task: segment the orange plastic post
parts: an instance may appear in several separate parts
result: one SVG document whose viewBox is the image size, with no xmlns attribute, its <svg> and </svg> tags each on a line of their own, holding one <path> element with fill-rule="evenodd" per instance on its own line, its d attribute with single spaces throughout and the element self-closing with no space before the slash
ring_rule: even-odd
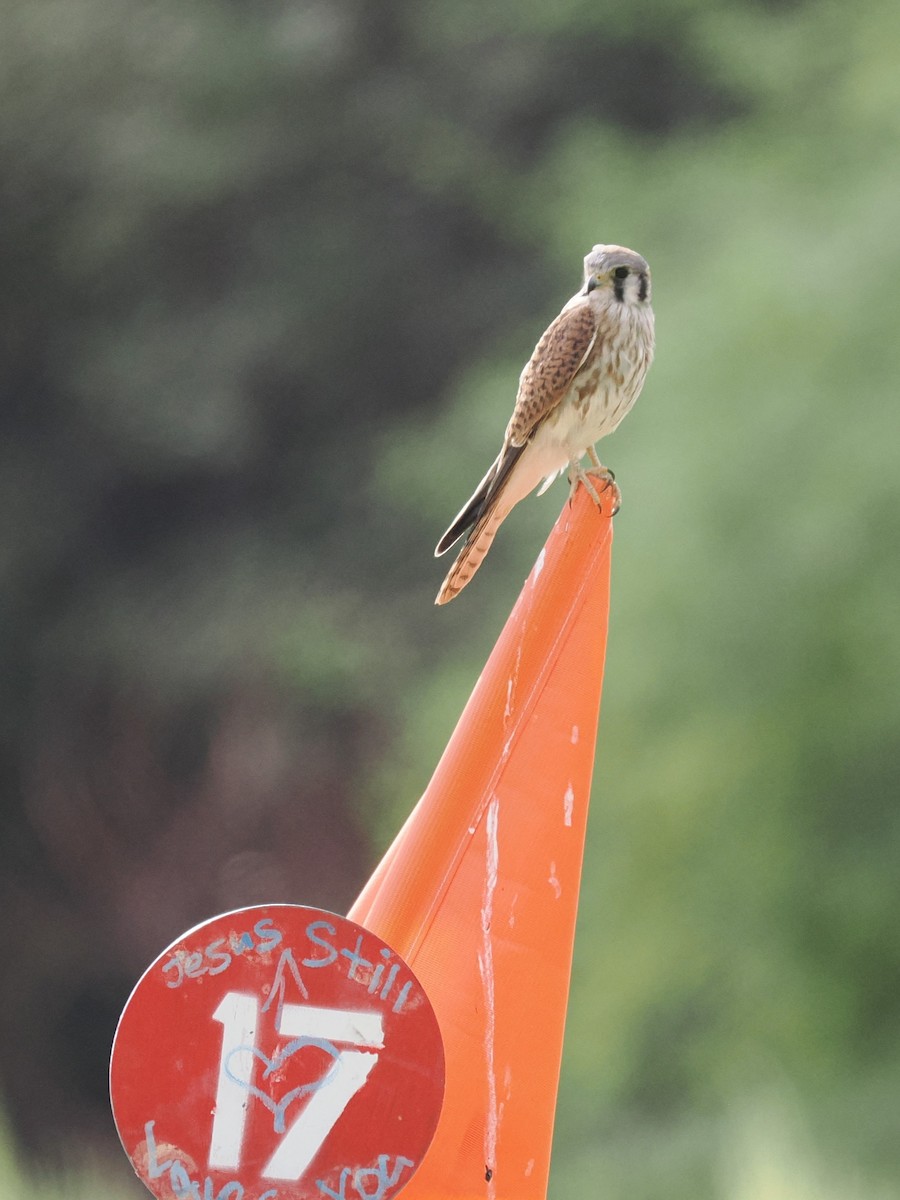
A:
<svg viewBox="0 0 900 1200">
<path fill-rule="evenodd" d="M 437 1132 L 419 1170 L 404 1191 L 404 1200 L 543 1200 L 546 1192 L 606 642 L 612 526 L 607 502 L 602 513 L 581 487 L 570 504 L 566 504 L 479 679 L 430 784 L 348 915 L 392 944 L 416 971 L 435 1008 L 446 1047 L 446 1094 Z"/>
</svg>

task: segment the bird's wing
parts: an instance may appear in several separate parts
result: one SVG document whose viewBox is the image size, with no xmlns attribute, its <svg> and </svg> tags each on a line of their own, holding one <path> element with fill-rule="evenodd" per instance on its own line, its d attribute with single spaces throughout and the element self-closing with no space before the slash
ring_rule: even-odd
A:
<svg viewBox="0 0 900 1200">
<path fill-rule="evenodd" d="M 565 308 L 543 334 L 521 375 L 515 408 L 506 431 L 505 446 L 522 447 L 538 424 L 557 407 L 565 395 L 575 375 L 593 349 L 598 335 L 597 320 L 591 305 L 586 301 Z"/>
<path fill-rule="evenodd" d="M 442 555 L 491 508 L 504 487 L 532 432 L 561 402 L 573 378 L 595 346 L 598 333 L 597 321 L 591 307 L 586 300 L 566 307 L 546 330 L 521 374 L 514 412 L 507 427 L 501 451 L 474 494 L 454 520 L 437 545 L 435 555 Z"/>
<path fill-rule="evenodd" d="M 440 557 L 476 522 L 483 508 L 485 499 L 498 469 L 503 451 L 493 463 L 473 494 L 453 520 L 439 541 L 434 552 L 435 557 Z"/>
</svg>

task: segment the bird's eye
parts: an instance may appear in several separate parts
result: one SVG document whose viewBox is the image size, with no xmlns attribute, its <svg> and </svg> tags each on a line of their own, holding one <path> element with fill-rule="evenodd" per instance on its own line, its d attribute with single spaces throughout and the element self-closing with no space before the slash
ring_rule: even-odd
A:
<svg viewBox="0 0 900 1200">
<path fill-rule="evenodd" d="M 629 269 L 623 265 L 614 270 L 613 274 L 616 279 L 623 280 L 629 275 Z"/>
</svg>

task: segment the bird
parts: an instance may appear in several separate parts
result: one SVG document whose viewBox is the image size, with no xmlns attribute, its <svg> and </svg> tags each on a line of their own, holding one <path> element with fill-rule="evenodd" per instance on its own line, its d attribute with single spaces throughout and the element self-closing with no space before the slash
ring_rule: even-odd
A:
<svg viewBox="0 0 900 1200">
<path fill-rule="evenodd" d="M 598 244 L 584 258 L 583 284 L 542 335 L 520 376 L 516 402 L 498 455 L 473 494 L 438 541 L 434 556 L 440 557 L 465 535 L 465 540 L 435 599 L 437 606 L 451 601 L 470 581 L 486 556 L 500 525 L 514 506 L 540 484 L 540 496 L 559 474 L 568 467 L 571 498 L 580 482 L 599 506 L 600 497 L 581 460 L 587 453 L 595 472 L 612 491 L 615 512 L 622 498 L 612 472 L 599 461 L 594 444 L 616 428 L 638 398 L 654 354 L 655 339 L 649 264 L 640 254 L 623 246 Z"/>
</svg>

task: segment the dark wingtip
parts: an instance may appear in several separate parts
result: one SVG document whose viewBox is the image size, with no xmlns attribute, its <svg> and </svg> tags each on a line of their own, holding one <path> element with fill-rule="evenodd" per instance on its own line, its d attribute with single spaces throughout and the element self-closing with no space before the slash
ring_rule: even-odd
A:
<svg viewBox="0 0 900 1200">
<path fill-rule="evenodd" d="M 504 483 L 510 471 L 524 449 L 524 442 L 522 446 L 505 446 L 470 499 L 438 542 L 434 552 L 435 557 L 440 557 L 473 528 L 481 517 L 492 498 Z"/>
<path fill-rule="evenodd" d="M 435 557 L 440 557 L 465 536 L 477 521 L 483 509 L 483 500 L 477 493 L 441 537 L 434 551 Z"/>
<path fill-rule="evenodd" d="M 455 532 L 452 528 L 442 536 L 437 545 L 434 552 L 435 558 L 440 557 L 444 554 L 463 536 L 464 531 Z"/>
</svg>

